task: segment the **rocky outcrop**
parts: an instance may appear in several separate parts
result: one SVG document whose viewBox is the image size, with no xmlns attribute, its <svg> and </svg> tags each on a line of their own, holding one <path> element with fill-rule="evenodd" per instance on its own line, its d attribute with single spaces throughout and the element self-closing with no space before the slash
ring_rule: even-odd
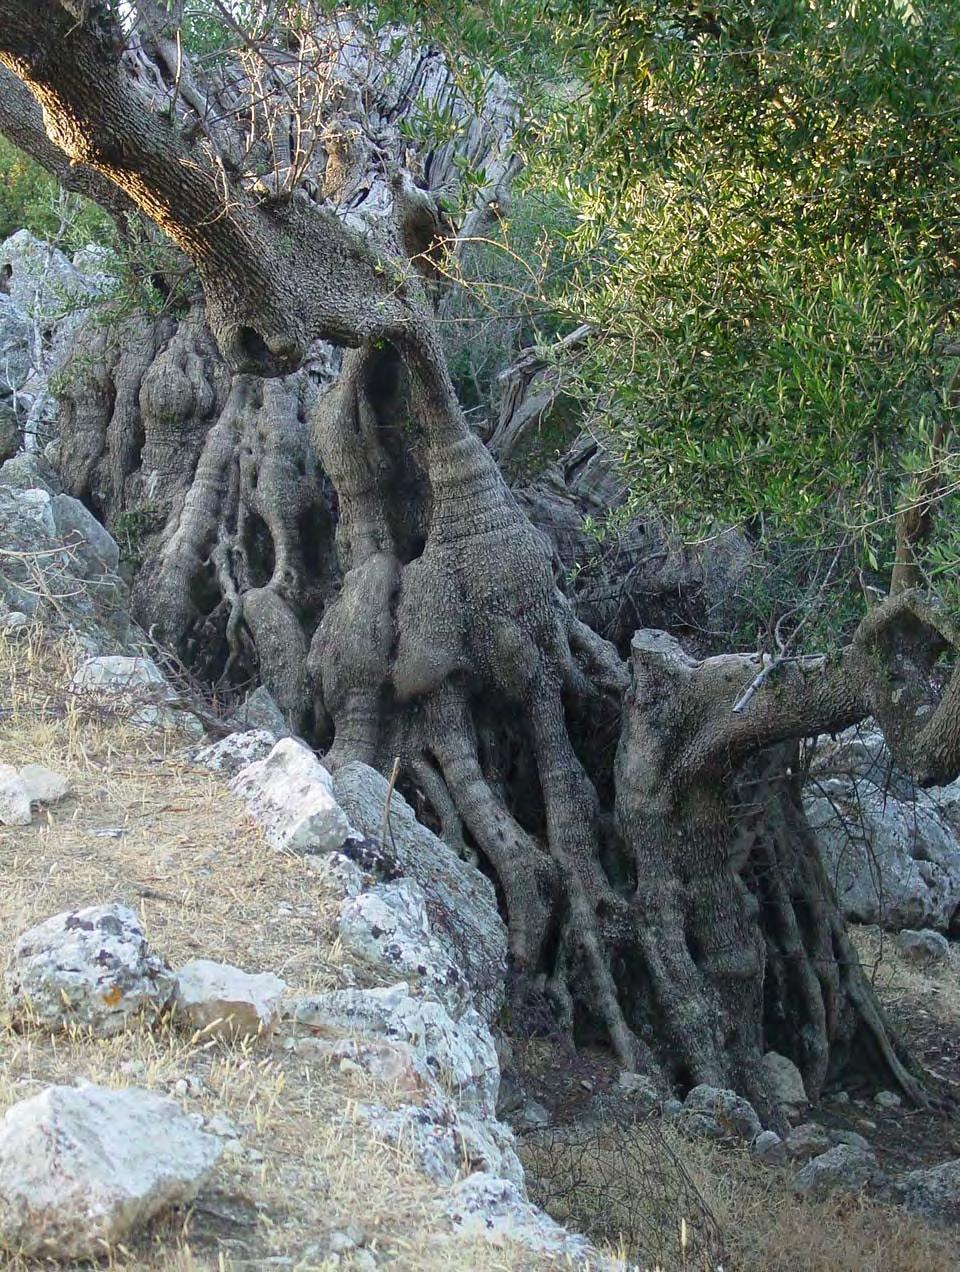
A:
<svg viewBox="0 0 960 1272">
<path fill-rule="evenodd" d="M 845 915 L 856 922 L 877 923 L 891 930 L 925 928 L 946 932 L 958 930 L 960 907 L 960 842 L 957 837 L 960 783 L 936 792 L 916 789 L 908 777 L 893 769 L 881 735 L 873 730 L 849 731 L 836 742 L 823 743 L 803 799 L 808 818 L 818 838 L 825 864 Z"/>
<path fill-rule="evenodd" d="M 460 969 L 470 985 L 476 1006 L 490 1020 L 502 1005 L 506 969 L 507 931 L 499 912 L 493 884 L 473 866 L 461 860 L 450 847 L 419 822 L 406 800 L 376 771 L 360 763 L 348 763 L 333 775 L 333 792 L 356 831 L 379 843 L 386 827 L 386 845 L 401 875 L 419 885 L 433 938 L 446 950 L 448 964 Z"/>
<path fill-rule="evenodd" d="M 54 1031 L 78 1028 L 103 1037 L 119 1033 L 135 1019 L 153 1021 L 168 1002 L 175 979 L 166 964 L 150 950 L 137 916 L 123 905 L 113 904 L 63 912 L 24 932 L 16 942 L 5 977 L 11 1015 Z"/>
<path fill-rule="evenodd" d="M 19 1254 L 60 1260 L 97 1259 L 163 1209 L 192 1201 L 221 1154 L 221 1143 L 216 1137 L 203 1133 L 174 1101 L 140 1089 L 110 1090 L 90 1084 L 77 1087 L 55 1086 L 10 1108 L 0 1123 L 0 1247 Z"/>
<path fill-rule="evenodd" d="M 89 651 L 132 649 L 138 641 L 127 611 L 128 592 L 110 564 L 116 561 L 117 545 L 81 504 L 47 487 L 43 469 L 34 456 L 22 454 L 0 466 L 0 623 L 11 614 L 23 615 L 24 622 L 41 621 L 50 632 L 71 630 Z"/>
</svg>

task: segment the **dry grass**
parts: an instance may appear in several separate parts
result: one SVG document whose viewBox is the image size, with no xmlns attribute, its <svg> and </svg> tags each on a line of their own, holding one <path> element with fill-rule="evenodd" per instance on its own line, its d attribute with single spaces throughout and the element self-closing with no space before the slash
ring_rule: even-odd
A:
<svg viewBox="0 0 960 1272">
<path fill-rule="evenodd" d="M 21 930 L 65 908 L 120 900 L 139 912 L 152 947 L 174 966 L 200 955 L 282 975 L 293 993 L 311 992 L 359 980 L 359 970 L 346 967 L 335 940 L 336 899 L 303 861 L 269 850 L 221 779 L 194 769 L 182 759 L 184 739 L 176 734 L 142 730 L 70 696 L 65 687 L 79 654 L 67 646 L 0 638 L 0 761 L 45 764 L 69 775 L 75 793 L 22 828 L 0 828 L 0 949 L 8 950 Z M 192 1039 L 164 1024 L 103 1041 L 0 1029 L 0 1110 L 54 1082 L 86 1080 L 172 1092 L 182 1078 L 192 1085 L 183 1103 L 206 1116 L 225 1113 L 242 1133 L 243 1152 L 223 1158 L 208 1189 L 190 1212 L 158 1221 L 135 1249 L 106 1252 L 106 1267 L 174 1272 L 238 1269 L 351 1267 L 354 1258 L 323 1261 L 327 1233 L 357 1225 L 380 1265 L 401 1269 L 524 1269 L 550 1266 L 520 1247 L 493 1248 L 483 1241 L 458 1237 L 444 1240 L 445 1224 L 437 1215 L 437 1188 L 414 1168 L 404 1154 L 379 1142 L 349 1116 L 358 1097 L 393 1103 L 397 1093 L 371 1087 L 371 1078 L 303 1059 L 266 1040 L 244 1044 Z"/>
<path fill-rule="evenodd" d="M 565 1184 L 577 1181 L 556 1217 L 621 1250 L 629 1260 L 643 1256 L 632 1241 L 621 1238 L 624 1233 L 649 1233 L 664 1268 L 703 1272 L 713 1240 L 694 1210 L 677 1205 L 672 1215 L 664 1213 L 662 1189 L 651 1185 L 670 1158 L 679 1163 L 715 1222 L 724 1244 L 724 1269 L 751 1272 L 951 1272 L 957 1267 L 957 1234 L 935 1228 L 900 1209 L 876 1203 L 863 1196 L 836 1196 L 823 1202 L 797 1197 L 790 1190 L 790 1173 L 758 1164 L 745 1149 L 685 1138 L 667 1122 L 638 1127 L 627 1145 L 615 1136 L 605 1148 L 602 1134 L 589 1146 L 582 1138 L 573 1152 L 545 1138 L 549 1153 L 532 1151 L 528 1143 L 521 1155 L 527 1165 L 533 1161 L 549 1175 L 549 1190 L 555 1195 L 566 1192 Z"/>
</svg>

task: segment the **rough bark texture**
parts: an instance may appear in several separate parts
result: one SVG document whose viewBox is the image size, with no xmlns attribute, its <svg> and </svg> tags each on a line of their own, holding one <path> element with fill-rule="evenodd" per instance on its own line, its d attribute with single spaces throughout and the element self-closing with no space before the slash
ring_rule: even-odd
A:
<svg viewBox="0 0 960 1272">
<path fill-rule="evenodd" d="M 702 587 L 707 565 L 670 550 L 655 530 L 635 522 L 626 545 L 631 583 L 613 566 L 582 591 L 584 612 L 615 638 L 600 637 L 567 596 L 565 574 L 581 547 L 569 508 L 596 458 L 587 445 L 538 488 L 516 498 L 460 410 L 434 323 L 438 261 L 458 243 L 436 195 L 453 187 L 457 151 L 485 170 L 488 186 L 466 219 L 471 230 L 505 194 L 512 106 L 498 86 L 481 121 L 471 118 L 440 58 L 406 42 L 387 75 L 383 40 L 340 26 L 252 52 L 205 76 L 172 62 L 165 17 L 145 4 L 136 30 L 121 29 L 108 6 L 8 0 L 0 12 L 0 59 L 42 105 L 48 138 L 72 160 L 114 185 L 193 260 L 203 284 L 205 309 L 104 334 L 65 398 L 63 466 L 71 487 L 110 521 L 150 504 L 158 527 L 136 587 L 142 613 L 212 678 L 258 663 L 295 726 L 312 732 L 334 766 L 355 758 L 387 768 L 398 755 L 450 843 L 494 873 L 508 914 L 515 967 L 547 988 L 561 1021 L 581 1037 L 603 1035 L 624 1062 L 682 1088 L 700 1081 L 740 1087 L 765 1106 L 758 1060 L 773 1045 L 801 1064 L 812 1097 L 847 1064 L 868 1059 L 917 1100 L 924 1092 L 890 1035 L 853 955 L 784 766 L 784 743 L 877 715 L 899 763 L 922 781 L 944 780 L 960 763 L 960 688 L 932 689 L 933 662 L 954 637 L 936 609 L 909 589 L 868 614 L 851 645 L 829 658 L 762 660 L 750 654 L 692 658 L 657 623 L 682 578 Z M 449 103 L 463 120 L 459 143 L 411 155 L 397 125 L 421 96 Z M 505 447 L 530 415 L 520 391 L 498 434 Z M 735 571 L 739 547 L 732 543 L 710 568 Z"/>
</svg>

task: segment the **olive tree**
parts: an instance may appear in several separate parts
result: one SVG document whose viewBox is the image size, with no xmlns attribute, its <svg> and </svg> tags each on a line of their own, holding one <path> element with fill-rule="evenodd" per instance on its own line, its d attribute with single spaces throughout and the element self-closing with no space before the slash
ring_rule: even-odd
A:
<svg viewBox="0 0 960 1272">
<path fill-rule="evenodd" d="M 496 877 L 508 921 L 513 965 L 545 988 L 562 1023 L 579 1037 L 604 1038 L 624 1064 L 681 1089 L 699 1081 L 739 1088 L 769 1110 L 760 1057 L 773 1045 L 799 1064 L 810 1094 L 856 1066 L 922 1101 L 925 1087 L 884 1018 L 858 963 L 791 783 L 783 781 L 783 744 L 876 716 L 898 763 L 924 785 L 951 779 L 960 767 L 960 681 L 939 685 L 934 666 L 957 636 L 937 603 L 906 585 L 868 612 L 847 644 L 825 654 L 771 660 L 733 652 L 695 660 L 666 632 L 639 629 L 625 659 L 575 613 L 549 541 L 531 522 L 458 404 L 437 325 L 449 296 L 447 263 L 508 211 L 515 104 L 499 80 L 472 103 L 447 62 L 409 30 L 369 26 L 337 5 L 257 3 L 212 6 L 232 38 L 206 51 L 182 2 L 0 1 L 0 129 L 58 176 L 122 218 L 135 213 L 160 230 L 199 276 L 203 298 L 176 316 L 134 317 L 122 339 L 105 332 L 88 352 L 68 410 L 71 437 L 95 439 L 93 459 L 77 441 L 64 462 L 73 487 L 95 504 L 116 506 L 136 464 L 145 488 L 167 490 L 158 549 L 143 567 L 140 602 L 170 642 L 189 652 L 221 639 L 225 661 L 250 645 L 289 716 L 324 742 L 330 767 L 358 760 L 386 769 L 397 755 L 451 844 L 476 855 Z M 418 146 L 409 122 L 415 110 L 446 120 L 451 135 Z M 757 814 L 734 817 L 737 782 L 750 769 Z M 618 733 L 615 754 L 597 741 Z"/>
</svg>

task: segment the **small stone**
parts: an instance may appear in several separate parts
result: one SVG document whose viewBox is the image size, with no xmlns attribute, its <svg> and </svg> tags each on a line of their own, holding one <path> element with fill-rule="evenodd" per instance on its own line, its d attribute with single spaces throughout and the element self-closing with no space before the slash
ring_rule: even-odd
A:
<svg viewBox="0 0 960 1272">
<path fill-rule="evenodd" d="M 900 1108 L 902 1103 L 901 1098 L 894 1092 L 887 1090 L 881 1090 L 875 1094 L 874 1101 L 878 1106 L 884 1109 L 889 1110 Z"/>
<path fill-rule="evenodd" d="M 884 1180 L 873 1153 L 853 1146 L 838 1144 L 807 1162 L 797 1174 L 792 1185 L 797 1194 L 810 1196 L 819 1201 L 834 1191 L 857 1192 L 868 1186 L 877 1186 Z"/>
<path fill-rule="evenodd" d="M 280 998 L 286 987 L 285 982 L 272 974 L 249 974 L 233 966 L 199 958 L 188 963 L 177 972 L 175 996 L 175 1016 L 205 1035 L 232 1038 L 269 1035 L 278 1019 Z"/>
<path fill-rule="evenodd" d="M 756 1137 L 751 1146 L 752 1153 L 759 1160 L 769 1165 L 784 1165 L 787 1160 L 787 1149 L 781 1137 L 771 1130 L 764 1130 Z"/>
<path fill-rule="evenodd" d="M 276 743 L 276 736 L 261 729 L 252 729 L 244 732 L 233 733 L 217 742 L 203 747 L 193 754 L 193 762 L 198 766 L 212 771 L 233 774 L 248 765 L 266 757 Z"/>
<path fill-rule="evenodd" d="M 100 1259 L 106 1247 L 122 1242 L 161 1210 L 193 1200 L 221 1153 L 220 1141 L 197 1130 L 189 1118 L 169 1099 L 139 1089 L 109 1090 L 90 1084 L 77 1087 L 56 1086 L 9 1108 L 0 1124 L 0 1245 L 6 1250 L 47 1259 L 72 1260 Z"/>
<path fill-rule="evenodd" d="M 836 1104 L 847 1105 L 851 1102 L 851 1096 L 845 1091 L 839 1091 L 830 1096 L 831 1101 Z"/>
<path fill-rule="evenodd" d="M 684 1109 L 683 1103 L 679 1100 L 675 1098 L 669 1098 L 663 1102 L 661 1108 L 662 1117 L 666 1119 L 674 1118 L 683 1113 Z"/>
<path fill-rule="evenodd" d="M 239 1139 L 228 1139 L 223 1148 L 224 1154 L 232 1158 L 241 1158 L 244 1154 L 244 1147 L 242 1143 Z"/>
<path fill-rule="evenodd" d="M 15 768 L 7 764 L 0 764 L 0 825 L 29 825 L 32 819 L 31 803 L 29 793 L 26 785 Z"/>
<path fill-rule="evenodd" d="M 731 1090 L 715 1088 L 705 1083 L 693 1088 L 688 1094 L 684 1103 L 686 1109 L 691 1112 L 705 1114 L 714 1119 L 727 1132 L 752 1142 L 763 1129 L 758 1116 L 750 1103 Z"/>
<path fill-rule="evenodd" d="M 896 944 L 899 952 L 904 961 L 920 966 L 930 966 L 946 962 L 949 958 L 949 941 L 940 933 L 931 929 L 912 930 L 904 929 L 897 935 Z"/>
<path fill-rule="evenodd" d="M 4 616 L 0 623 L 0 628 L 7 632 L 12 633 L 25 628 L 29 625 L 30 620 L 27 614 L 22 611 L 14 610 Z"/>
<path fill-rule="evenodd" d="M 869 1141 L 863 1136 L 854 1131 L 848 1130 L 839 1130 L 830 1128 L 829 1135 L 833 1143 L 840 1144 L 844 1144 L 862 1149 L 866 1151 L 872 1151 L 872 1147 Z"/>
<path fill-rule="evenodd" d="M 679 1130 L 691 1137 L 714 1141 L 725 1139 L 725 1131 L 716 1118 L 703 1113 L 690 1111 L 684 1107 L 676 1117 L 675 1123 Z"/>
<path fill-rule="evenodd" d="M 30 764 L 20 767 L 20 777 L 26 787 L 31 802 L 46 804 L 58 802 L 71 793 L 71 783 L 66 776 L 40 765 Z"/>
<path fill-rule="evenodd" d="M 825 1153 L 831 1146 L 831 1137 L 823 1127 L 815 1123 L 803 1123 L 790 1131 L 785 1140 L 787 1156 L 793 1161 L 805 1161 Z"/>
<path fill-rule="evenodd" d="M 580 1084 L 581 1088 L 588 1092 L 592 1092 L 594 1088 L 593 1083 L 589 1080 L 585 1079 L 581 1079 Z"/>
<path fill-rule="evenodd" d="M 761 1058 L 761 1070 L 771 1098 L 775 1103 L 790 1107 L 800 1107 L 807 1104 L 807 1097 L 801 1073 L 795 1064 L 789 1058 L 774 1051 L 769 1051 Z"/>
</svg>

